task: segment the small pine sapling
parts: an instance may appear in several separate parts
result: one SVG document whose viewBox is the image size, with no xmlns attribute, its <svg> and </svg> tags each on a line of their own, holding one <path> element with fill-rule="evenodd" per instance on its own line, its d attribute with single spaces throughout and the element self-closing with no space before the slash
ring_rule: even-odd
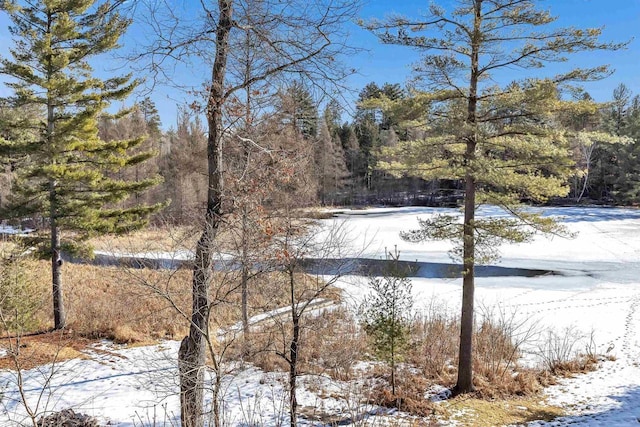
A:
<svg viewBox="0 0 640 427">
<path fill-rule="evenodd" d="M 399 261 L 400 254 L 396 247 L 393 252 L 388 252 L 386 256 L 387 262 L 382 277 L 372 277 L 369 281 L 371 291 L 364 300 L 360 309 L 361 323 L 366 334 L 370 337 L 377 358 L 388 364 L 391 370 L 391 378 L 390 383 L 393 395 L 396 396 L 396 368 L 398 363 L 402 361 L 404 352 L 407 348 L 409 341 L 413 302 L 411 281 L 407 276 L 408 268 Z"/>
</svg>

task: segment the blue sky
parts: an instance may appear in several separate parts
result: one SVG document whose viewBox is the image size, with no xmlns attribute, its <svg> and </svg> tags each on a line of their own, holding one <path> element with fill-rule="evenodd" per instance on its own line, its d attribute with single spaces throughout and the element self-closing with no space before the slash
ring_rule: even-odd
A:
<svg viewBox="0 0 640 427">
<path fill-rule="evenodd" d="M 541 72 L 543 76 L 577 67 L 586 67 L 608 64 L 617 71 L 612 76 L 600 81 L 585 84 L 586 89 L 597 101 L 608 101 L 617 84 L 624 83 L 636 94 L 640 94 L 640 9 L 640 0 L 543 0 L 538 3 L 543 8 L 550 9 L 553 15 L 558 16 L 557 26 L 604 27 L 603 41 L 621 42 L 635 38 L 624 51 L 584 53 L 571 56 L 569 62 Z M 366 49 L 358 54 L 345 59 L 348 65 L 358 70 L 357 74 L 350 77 L 347 83 L 354 91 L 353 97 L 369 82 L 386 83 L 404 83 L 410 76 L 410 67 L 419 57 L 415 51 L 405 47 L 380 45 L 373 35 L 353 24 L 350 28 L 351 39 L 349 44 Z M 365 19 L 382 18 L 391 14 L 400 14 L 410 17 L 416 17 L 429 6 L 428 0 L 366 0 L 359 16 Z M 176 116 L 176 103 L 190 100 L 189 95 L 167 87 L 156 88 L 152 96 L 160 111 L 163 127 L 168 128 L 174 125 Z M 8 18 L 0 14 L 0 55 L 6 55 L 10 37 L 7 29 Z M 96 69 L 117 70 L 118 75 L 122 73 L 122 63 L 106 55 L 96 64 Z M 194 81 L 199 75 L 208 76 L 210 70 L 183 69 L 182 73 L 186 82 Z M 139 30 L 135 28 L 121 41 L 124 46 L 138 43 Z M 499 84 L 525 75 L 514 74 L 498 77 Z M 444 0 L 437 3 L 449 8 L 456 0 Z M 183 0 L 182 5 L 190 8 L 192 0 Z M 2 85 L 0 95 L 7 95 L 7 91 Z"/>
</svg>

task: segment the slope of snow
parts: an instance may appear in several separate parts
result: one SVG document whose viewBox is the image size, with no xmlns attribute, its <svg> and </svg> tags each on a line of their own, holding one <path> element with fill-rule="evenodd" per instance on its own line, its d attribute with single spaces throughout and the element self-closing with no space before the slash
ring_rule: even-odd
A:
<svg viewBox="0 0 640 427">
<path fill-rule="evenodd" d="M 532 243 L 503 246 L 500 266 L 552 270 L 563 274 L 534 277 L 483 277 L 477 279 L 476 299 L 478 307 L 489 307 L 559 331 L 571 328 L 593 338 L 593 344 L 598 352 L 615 356 L 616 360 L 603 362 L 600 370 L 561 382 L 545 391 L 550 403 L 566 407 L 571 415 L 551 422 L 532 422 L 531 426 L 637 426 L 640 416 L 640 211 L 628 209 L 594 208 L 548 208 L 543 214 L 562 217 L 570 231 L 578 233 L 574 239 L 536 237 Z M 179 342 L 164 342 L 155 346 L 125 349 L 106 344 L 89 351 L 89 360 L 74 360 L 25 372 L 24 387 L 29 404 L 40 413 L 72 407 L 77 411 L 96 416 L 117 426 L 168 425 L 179 416 L 176 357 Z M 423 208 L 400 208 L 345 212 L 324 224 L 345 222 L 351 233 L 350 246 L 363 257 L 380 259 L 386 249 L 399 248 L 402 260 L 449 263 L 447 242 L 410 243 L 400 240 L 398 232 L 417 227 L 416 217 L 444 212 L 456 214 L 455 210 Z M 277 425 L 276 420 L 286 414 L 285 374 L 265 373 L 254 367 L 233 366 L 229 375 L 224 378 L 225 401 L 224 416 L 229 425 Z M 374 414 L 376 408 L 360 408 L 348 399 L 339 399 L 338 395 L 355 396 L 354 384 L 342 383 L 320 376 L 311 378 L 303 377 L 299 401 L 304 408 L 320 408 L 337 416 Z M 462 280 L 418 277 L 412 280 L 417 308 L 459 311 Z M 15 372 L 0 372 L 0 427 L 26 421 L 26 410 L 20 402 Z M 366 293 L 365 280 L 357 277 L 344 277 L 340 282 L 348 302 L 357 304 Z M 483 215 L 501 215 L 496 209 L 484 209 Z"/>
</svg>

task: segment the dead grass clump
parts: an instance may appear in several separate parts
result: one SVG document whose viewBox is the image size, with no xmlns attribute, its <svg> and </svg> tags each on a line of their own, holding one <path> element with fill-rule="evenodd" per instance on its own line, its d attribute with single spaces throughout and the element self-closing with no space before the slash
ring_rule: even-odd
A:
<svg viewBox="0 0 640 427">
<path fill-rule="evenodd" d="M 301 215 L 302 216 L 309 219 L 319 220 L 335 218 L 336 214 L 337 213 L 319 209 L 307 209 L 302 212 Z"/>
<path fill-rule="evenodd" d="M 459 426 L 470 427 L 489 427 L 505 425 L 523 425 L 535 421 L 551 421 L 566 414 L 563 408 L 549 405 L 538 397 L 492 400 L 487 400 L 460 396 L 441 403 L 442 410 L 447 413 L 447 418 Z"/>
<path fill-rule="evenodd" d="M 301 331 L 298 361 L 300 374 L 325 374 L 340 380 L 348 380 L 352 378 L 354 365 L 359 361 L 366 350 L 366 338 L 359 330 L 351 312 L 344 307 L 330 306 L 315 311 L 310 311 L 304 314 L 301 320 Z M 289 311 L 282 315 L 252 326 L 250 334 L 247 338 L 238 340 L 231 352 L 233 358 L 248 361 L 266 371 L 285 371 L 289 369 L 287 362 L 278 353 L 287 355 L 291 337 L 290 332 Z"/>
<path fill-rule="evenodd" d="M 420 374 L 407 369 L 397 371 L 396 386 L 396 395 L 391 392 L 386 384 L 378 384 L 374 389 L 371 395 L 371 403 L 381 406 L 391 408 L 396 408 L 400 410 L 416 416 L 426 417 L 434 415 L 436 411 L 436 407 L 429 399 L 425 398 L 425 393 L 432 384 Z"/>
<path fill-rule="evenodd" d="M 485 369 L 479 368 L 474 374 L 474 383 L 476 390 L 473 395 L 478 398 L 491 400 L 498 399 L 503 399 L 513 397 L 533 396 L 542 391 L 543 386 L 541 383 L 541 372 L 534 369 L 519 368 L 509 371 L 510 377 L 495 377 L 490 372 L 488 376 Z"/>
<path fill-rule="evenodd" d="M 600 360 L 592 355 L 579 354 L 569 360 L 559 361 L 553 366 L 553 370 L 549 371 L 554 375 L 564 377 L 571 377 L 577 374 L 587 373 L 597 369 Z"/>
<path fill-rule="evenodd" d="M 26 336 L 0 338 L 0 348 L 5 349 L 7 353 L 4 357 L 0 357 L 0 369 L 29 369 L 39 366 L 63 361 L 73 359 L 86 357 L 82 351 L 94 341 L 72 334 L 66 333 L 58 331 L 48 333 Z"/>
<path fill-rule="evenodd" d="M 411 328 L 412 340 L 411 350 L 406 361 L 420 368 L 426 377 L 431 379 L 450 383 L 453 379 L 453 375 L 456 369 L 454 365 L 458 349 L 459 324 L 456 317 L 439 312 L 433 311 L 424 316 L 416 318 Z"/>
<path fill-rule="evenodd" d="M 125 253 L 162 252 L 170 250 L 192 250 L 194 249 L 201 230 L 194 227 L 171 225 L 167 223 L 160 223 L 159 225 L 151 226 L 141 230 L 134 231 L 125 235 L 106 235 L 97 237 L 92 239 L 88 242 L 91 247 L 108 252 Z"/>
<path fill-rule="evenodd" d="M 593 333 L 588 337 L 583 334 L 572 325 L 562 330 L 548 330 L 536 354 L 542 362 L 544 368 L 554 375 L 561 376 L 570 376 L 574 374 L 584 373 L 592 371 L 596 369 L 599 362 L 599 358 L 595 349 Z"/>
<path fill-rule="evenodd" d="M 480 316 L 480 320 L 474 332 L 474 351 L 473 355 L 474 383 L 476 390 L 475 396 L 479 398 L 490 399 L 518 396 L 531 396 L 539 392 L 543 386 L 542 381 L 547 381 L 540 370 L 525 368 L 518 365 L 523 345 L 533 339 L 537 333 L 535 327 L 517 319 L 513 314 L 484 310 Z M 457 356 L 459 344 L 459 321 L 457 317 L 437 310 L 432 310 L 428 314 L 416 320 L 412 329 L 413 351 L 409 354 L 408 362 L 421 370 L 423 376 L 434 382 L 454 385 L 457 373 Z"/>
<path fill-rule="evenodd" d="M 325 373 L 336 379 L 345 381 L 352 378 L 354 365 L 361 359 L 367 348 L 366 336 L 362 334 L 352 312 L 343 306 L 323 310 L 317 315 L 311 315 L 306 323 L 302 333 L 302 349 L 300 357 L 301 367 L 304 371 L 318 373 Z"/>
<path fill-rule="evenodd" d="M 187 321 L 176 313 L 174 305 L 184 312 L 190 307 L 190 273 L 185 270 L 174 271 L 137 270 L 134 275 L 127 271 L 111 267 L 101 267 L 85 265 L 67 265 L 65 269 L 67 288 L 66 296 L 69 315 L 69 328 L 79 333 L 89 336 L 108 338 L 115 338 L 122 332 L 120 338 L 136 336 L 135 342 L 146 339 L 173 338 L 184 333 L 188 325 Z M 173 301 L 168 302 L 167 297 Z"/>
<path fill-rule="evenodd" d="M 68 329 L 78 334 L 94 338 L 113 338 L 117 328 L 127 328 L 139 335 L 138 339 L 175 338 L 185 333 L 188 323 L 176 313 L 174 307 L 163 297 L 170 295 L 177 306 L 184 310 L 190 308 L 190 272 L 185 270 L 174 272 L 146 270 L 136 270 L 136 277 L 119 268 L 66 263 L 63 267 L 63 276 L 65 303 L 67 311 Z M 51 327 L 51 314 L 50 264 L 45 261 L 34 261 L 27 273 L 32 281 L 40 285 L 44 303 L 38 308 L 37 317 L 39 321 L 35 327 L 24 332 L 34 332 Z M 161 284 L 161 288 L 153 289 L 140 285 L 142 278 L 148 283 Z"/>
<path fill-rule="evenodd" d="M 120 325 L 115 328 L 111 337 L 110 338 L 114 343 L 119 344 L 136 344 L 145 342 L 145 337 L 140 333 L 134 330 L 128 325 Z"/>
</svg>

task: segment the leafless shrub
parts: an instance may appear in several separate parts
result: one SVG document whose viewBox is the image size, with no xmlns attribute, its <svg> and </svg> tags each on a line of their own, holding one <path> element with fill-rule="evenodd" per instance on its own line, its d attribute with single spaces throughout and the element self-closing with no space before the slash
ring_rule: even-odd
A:
<svg viewBox="0 0 640 427">
<path fill-rule="evenodd" d="M 432 303 L 429 309 L 424 315 L 417 316 L 411 328 L 413 345 L 408 360 L 411 364 L 420 368 L 427 378 L 448 382 L 451 378 L 450 376 L 454 368 L 453 364 L 458 347 L 459 324 L 456 318 L 442 310 L 436 308 Z"/>
<path fill-rule="evenodd" d="M 309 319 L 303 330 L 301 341 L 303 343 L 300 362 L 303 370 L 309 372 L 329 374 L 333 378 L 344 381 L 352 379 L 354 366 L 366 351 L 367 342 L 365 337 L 360 330 L 351 312 L 346 307 L 341 306 L 327 310 L 323 310 L 316 316 Z"/>
<path fill-rule="evenodd" d="M 547 330 L 544 335 L 538 350 L 534 352 L 539 358 L 544 368 L 554 375 L 567 376 L 576 373 L 587 372 L 595 369 L 598 362 L 598 356 L 594 350 L 595 346 L 593 335 L 586 336 L 574 326 L 572 325 L 558 331 L 551 329 Z M 582 350 L 583 346 L 585 349 L 584 353 Z"/>
</svg>

